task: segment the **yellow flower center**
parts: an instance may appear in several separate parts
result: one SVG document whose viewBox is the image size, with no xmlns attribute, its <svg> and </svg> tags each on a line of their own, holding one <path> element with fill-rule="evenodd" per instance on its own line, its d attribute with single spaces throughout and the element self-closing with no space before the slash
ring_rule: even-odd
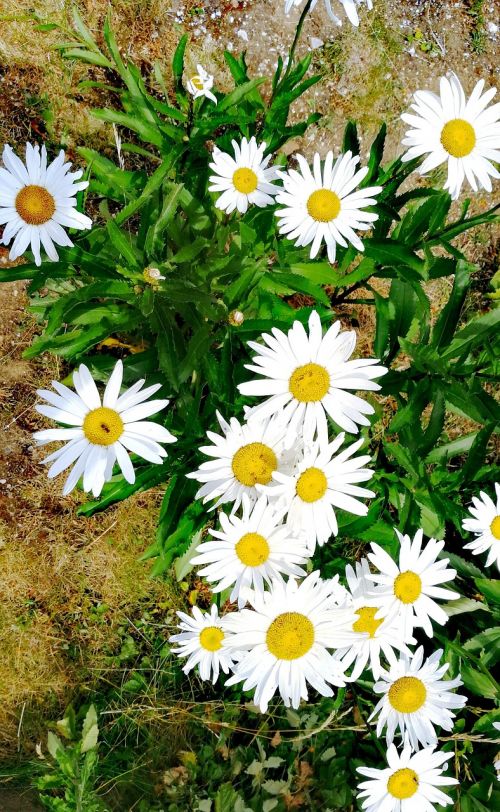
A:
<svg viewBox="0 0 500 812">
<path fill-rule="evenodd" d="M 317 501 L 323 497 L 326 492 L 328 485 L 327 479 L 323 471 L 315 467 L 310 467 L 301 474 L 296 485 L 296 492 L 302 501 L 309 503 Z"/>
<path fill-rule="evenodd" d="M 236 554 L 242 563 L 246 566 L 257 567 L 264 563 L 268 560 L 270 549 L 267 540 L 261 535 L 257 533 L 247 533 L 240 538 L 235 547 Z"/>
<path fill-rule="evenodd" d="M 330 190 L 322 188 L 313 192 L 309 197 L 307 203 L 307 210 L 309 214 L 315 221 L 324 222 L 329 222 L 335 219 L 341 211 L 341 202 L 338 196 Z"/>
<path fill-rule="evenodd" d="M 20 190 L 16 196 L 15 205 L 16 211 L 23 220 L 30 225 L 40 225 L 45 223 L 51 219 L 56 209 L 54 197 L 44 187 L 37 185 L 27 185 Z"/>
<path fill-rule="evenodd" d="M 233 185 L 238 192 L 245 194 L 249 194 L 255 191 L 258 185 L 258 178 L 256 173 L 250 168 L 238 168 L 233 175 Z"/>
<path fill-rule="evenodd" d="M 426 688 L 422 681 L 415 677 L 408 676 L 397 679 L 391 686 L 388 693 L 389 702 L 395 710 L 401 713 L 413 713 L 417 711 L 422 707 L 426 700 L 427 694 Z"/>
<path fill-rule="evenodd" d="M 105 407 L 99 407 L 89 412 L 84 419 L 83 430 L 86 437 L 93 445 L 109 446 L 116 442 L 122 434 L 124 429 L 124 424 L 119 414 L 115 410 Z"/>
<path fill-rule="evenodd" d="M 460 158 L 467 156 L 471 153 L 476 143 L 476 135 L 473 126 L 468 122 L 459 118 L 448 121 L 443 127 L 440 140 L 445 150 L 453 157 Z"/>
<path fill-rule="evenodd" d="M 397 576 L 394 583 L 394 594 L 403 604 L 410 604 L 415 602 L 421 594 L 422 588 L 422 582 L 419 575 L 411 571 L 406 571 Z"/>
<path fill-rule="evenodd" d="M 362 607 L 355 611 L 359 618 L 353 625 L 353 630 L 360 633 L 368 633 L 371 639 L 375 637 L 375 633 L 380 625 L 383 623 L 383 619 L 375 619 L 375 615 L 378 611 L 378 607 Z"/>
<path fill-rule="evenodd" d="M 289 380 L 289 390 L 298 401 L 305 402 L 314 402 L 321 401 L 328 391 L 330 386 L 330 376 L 327 370 L 322 366 L 315 363 L 309 363 L 295 369 Z"/>
<path fill-rule="evenodd" d="M 253 488 L 257 483 L 264 485 L 269 483 L 272 478 L 272 474 L 277 468 L 277 458 L 273 450 L 268 446 L 259 442 L 255 442 L 241 447 L 234 455 L 232 461 L 232 470 L 237 480 L 242 484 Z"/>
<path fill-rule="evenodd" d="M 491 532 L 495 539 L 500 540 L 500 515 L 497 515 L 493 520 L 491 523 L 490 528 Z"/>
<path fill-rule="evenodd" d="M 199 75 L 195 75 L 191 78 L 191 82 L 194 87 L 198 90 L 202 90 L 204 89 L 204 85 L 203 81 Z"/>
<path fill-rule="evenodd" d="M 280 660 L 292 660 L 302 657 L 310 650 L 314 642 L 314 627 L 311 621 L 305 615 L 295 612 L 286 612 L 277 616 L 268 628 L 266 640 L 270 653 Z"/>
<path fill-rule="evenodd" d="M 212 652 L 219 650 L 222 646 L 222 641 L 224 638 L 224 633 L 219 627 L 213 626 L 209 626 L 202 630 L 199 636 L 200 645 L 206 650 Z"/>
<path fill-rule="evenodd" d="M 410 798 L 417 792 L 419 785 L 418 775 L 412 770 L 408 768 L 403 768 L 393 773 L 389 778 L 387 784 L 387 791 L 394 797 L 401 800 Z"/>
</svg>

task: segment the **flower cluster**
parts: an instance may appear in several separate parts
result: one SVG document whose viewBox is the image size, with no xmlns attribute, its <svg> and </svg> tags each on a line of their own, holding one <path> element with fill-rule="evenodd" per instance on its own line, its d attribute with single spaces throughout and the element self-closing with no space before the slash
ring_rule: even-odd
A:
<svg viewBox="0 0 500 812">
<path fill-rule="evenodd" d="M 262 343 L 248 342 L 255 355 L 248 369 L 262 376 L 238 386 L 243 394 L 264 399 L 246 411 L 244 423 L 217 415 L 222 434 L 207 432 L 211 444 L 200 449 L 209 459 L 188 476 L 202 483 L 197 495 L 214 508 L 230 504 L 230 512 L 219 511 L 220 528 L 210 530 L 211 538 L 200 543 L 191 561 L 216 594 L 226 592 L 238 608 L 219 616 L 213 605 L 209 614 L 194 610 L 192 618 L 179 612 L 181 632 L 170 637 L 176 654 L 187 659 L 183 668 L 186 674 L 199 662 L 205 678 L 216 679 L 221 669 L 231 673 L 226 685 L 241 683 L 244 690 L 253 692 L 255 702 L 264 713 L 277 692 L 287 707 L 297 708 L 311 687 L 323 696 L 332 696 L 335 689 L 358 679 L 369 668 L 379 700 L 369 720 L 377 720 L 376 735 L 386 734 L 389 768 L 383 771 L 360 768 L 369 779 L 360 785 L 363 808 L 375 810 L 385 793 L 387 809 L 407 809 L 398 802 L 411 797 L 430 806 L 431 801 L 450 802 L 436 786 L 456 783 L 440 773 L 449 756 L 437 750 L 437 727 L 451 731 L 456 710 L 463 707 L 467 698 L 454 692 L 462 683 L 460 677 L 444 680 L 448 668 L 439 649 L 426 659 L 413 634 L 419 630 L 433 637 L 433 622 L 443 626 L 449 617 L 438 602 L 457 599 L 459 594 L 445 587 L 457 574 L 441 556 L 445 542 L 424 539 L 422 529 L 412 538 L 395 530 L 400 547 L 397 561 L 374 542 L 367 558 L 346 567 L 346 589 L 337 578 L 322 580 L 319 570 L 311 572 L 310 559 L 316 549 L 338 533 L 337 510 L 366 516 L 366 501 L 375 494 L 358 484 L 370 480 L 369 455 L 355 456 L 364 440 L 345 447 L 343 430 L 330 440 L 331 426 L 357 433 L 374 409 L 354 391 L 373 391 L 380 387 L 373 381 L 387 371 L 373 359 L 349 359 L 355 345 L 355 334 L 341 331 L 337 322 L 323 335 L 319 314 L 311 312 L 307 332 L 298 320 L 286 334 L 277 329 L 262 336 Z M 398 730 L 404 745 L 400 756 L 392 743 Z"/>
</svg>

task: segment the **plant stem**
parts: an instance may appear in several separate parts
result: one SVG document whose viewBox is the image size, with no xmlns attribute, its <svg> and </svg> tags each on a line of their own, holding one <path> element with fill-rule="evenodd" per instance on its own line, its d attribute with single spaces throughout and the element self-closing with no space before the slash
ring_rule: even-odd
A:
<svg viewBox="0 0 500 812">
<path fill-rule="evenodd" d="M 285 82 L 288 77 L 292 67 L 294 57 L 305 19 L 311 7 L 313 0 L 307 0 L 302 12 L 296 29 L 295 34 L 288 56 L 287 65 L 283 77 L 277 85 L 273 94 L 273 98 Z"/>
</svg>

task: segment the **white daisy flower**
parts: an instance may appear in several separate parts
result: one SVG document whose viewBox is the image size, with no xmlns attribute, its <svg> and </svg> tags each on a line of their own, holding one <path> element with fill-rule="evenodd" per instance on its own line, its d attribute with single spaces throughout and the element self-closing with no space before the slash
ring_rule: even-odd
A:
<svg viewBox="0 0 500 812">
<path fill-rule="evenodd" d="M 110 480 L 115 462 L 117 462 L 127 482 L 134 483 L 135 474 L 128 450 L 153 463 L 161 464 L 167 453 L 159 443 L 171 443 L 177 440 L 164 426 L 144 419 L 167 407 L 168 399 L 145 401 L 161 387 L 159 383 L 142 390 L 144 379 L 138 381 L 120 396 L 123 373 L 123 363 L 119 360 L 116 364 L 104 391 L 102 401 L 95 383 L 87 367 L 83 364 L 73 372 L 73 382 L 76 392 L 56 381 L 51 382 L 57 393 L 47 390 L 37 390 L 37 394 L 51 405 L 36 405 L 35 409 L 41 414 L 69 427 L 44 430 L 34 433 L 34 438 L 40 446 L 55 441 L 70 441 L 43 460 L 44 464 L 52 463 L 47 475 L 51 479 L 75 463 L 64 485 L 63 495 L 69 494 L 83 475 L 83 491 L 91 491 L 95 497 L 99 496 L 105 482 Z"/>
<path fill-rule="evenodd" d="M 182 631 L 178 634 L 170 636 L 169 643 L 179 643 L 179 648 L 173 648 L 172 652 L 179 656 L 188 658 L 182 670 L 186 674 L 198 665 L 201 680 L 212 680 L 213 685 L 217 680 L 221 669 L 226 675 L 233 666 L 234 659 L 228 649 L 222 646 L 227 639 L 227 634 L 223 626 L 223 621 L 219 617 L 216 605 L 212 604 L 210 612 L 202 612 L 197 606 L 193 607 L 192 616 L 178 610 L 177 614 L 181 620 L 179 626 Z"/>
<path fill-rule="evenodd" d="M 333 165 L 333 152 L 329 150 L 322 169 L 319 152 L 315 154 L 312 171 L 303 155 L 296 155 L 300 170 L 276 171 L 284 186 L 284 190 L 277 193 L 276 202 L 285 206 L 274 213 L 279 219 L 279 231 L 291 240 L 296 240 L 295 245 L 301 247 L 311 244 L 310 258 L 317 257 L 322 243 L 326 243 L 329 262 L 335 263 L 337 244 L 347 249 L 349 242 L 359 251 L 364 251 L 364 245 L 353 229 L 367 231 L 378 218 L 378 214 L 362 210 L 376 203 L 374 196 L 383 191 L 381 186 L 367 187 L 357 191 L 353 191 L 362 181 L 368 173 L 368 167 L 355 171 L 360 159 L 349 151 L 340 155 Z"/>
<path fill-rule="evenodd" d="M 411 660 L 403 653 L 400 661 L 382 673 L 382 679 L 374 684 L 374 692 L 383 695 L 368 720 L 372 720 L 378 715 L 376 734 L 380 736 L 385 725 L 387 725 L 386 736 L 388 746 L 392 743 L 397 727 L 403 736 L 407 734 L 411 746 L 415 751 L 420 743 L 425 747 L 437 744 L 435 724 L 450 732 L 453 728 L 455 714 L 453 710 L 463 708 L 467 700 L 465 696 L 450 692 L 463 684 L 459 677 L 446 681 L 442 679 L 449 667 L 449 663 L 439 666 L 443 650 L 435 651 L 424 663 L 424 648 L 419 647 Z"/>
<path fill-rule="evenodd" d="M 230 601 L 237 601 L 240 609 L 247 601 L 250 588 L 263 592 L 265 583 L 270 584 L 272 579 L 282 579 L 282 575 L 303 577 L 306 573 L 301 566 L 305 564 L 309 556 L 307 549 L 302 543 L 293 538 L 287 527 L 283 525 L 273 506 L 268 504 L 264 495 L 254 505 L 244 493 L 242 498 L 243 514 L 241 518 L 220 513 L 219 517 L 222 530 L 208 530 L 214 539 L 201 544 L 196 548 L 197 555 L 190 560 L 194 566 L 205 565 L 197 572 L 212 584 L 217 582 L 217 586 L 211 588 L 215 594 L 233 586 Z"/>
<path fill-rule="evenodd" d="M 207 72 L 199 63 L 197 66 L 197 73 L 190 77 L 186 84 L 186 87 L 189 93 L 195 98 L 204 97 L 208 98 L 217 104 L 217 97 L 211 92 L 214 82 L 214 77 Z"/>
<path fill-rule="evenodd" d="M 227 153 L 223 152 L 215 145 L 213 152 L 213 160 L 209 165 L 215 174 L 210 176 L 210 182 L 209 191 L 222 193 L 216 201 L 216 207 L 229 214 L 236 209 L 241 213 L 245 213 L 251 204 L 263 207 L 274 203 L 274 196 L 277 190 L 272 182 L 277 176 L 274 167 L 267 168 L 272 156 L 264 157 L 266 143 L 257 144 L 255 137 L 251 137 L 250 141 L 243 137 L 240 145 L 233 139 L 234 158 Z"/>
<path fill-rule="evenodd" d="M 435 803 L 445 806 L 453 803 L 452 799 L 439 788 L 458 784 L 458 779 L 444 775 L 446 762 L 453 757 L 454 752 L 435 751 L 435 747 L 426 748 L 412 754 L 412 749 L 406 742 L 402 754 L 398 753 L 395 746 L 391 745 L 387 751 L 388 768 L 384 769 L 377 769 L 366 767 L 358 767 L 357 771 L 369 779 L 358 784 L 359 793 L 357 798 L 362 801 L 361 808 L 367 812 L 436 812 Z"/>
<path fill-rule="evenodd" d="M 30 245 L 37 265 L 41 264 L 41 245 L 51 260 L 57 261 L 59 257 L 55 245 L 70 246 L 74 245 L 63 228 L 88 229 L 92 227 L 92 220 L 77 210 L 76 193 L 88 187 L 88 181 L 80 181 L 83 171 L 70 172 L 71 164 L 65 161 L 65 153 L 61 150 L 56 159 L 47 168 L 47 155 L 45 145 L 40 148 L 27 143 L 25 165 L 9 146 L 5 144 L 2 157 L 5 168 L 0 167 L 0 224 L 5 224 L 2 241 L 7 246 L 14 237 L 8 259 L 14 260 L 21 256 Z"/>
<path fill-rule="evenodd" d="M 476 534 L 476 539 L 464 545 L 464 549 L 470 549 L 475 556 L 488 551 L 486 566 L 491 566 L 495 562 L 500 570 L 500 483 L 495 483 L 496 505 L 492 498 L 484 492 L 480 492 L 480 497 L 473 497 L 469 511 L 472 517 L 464 520 L 462 525 L 465 530 Z"/>
<path fill-rule="evenodd" d="M 271 699 L 278 689 L 286 707 L 299 708 L 300 700 L 308 698 L 308 683 L 323 696 L 333 696 L 331 685 L 344 686 L 345 679 L 341 665 L 333 659 L 327 648 L 331 646 L 338 626 L 343 626 L 352 619 L 352 611 L 335 607 L 330 584 L 321 580 L 318 572 L 314 572 L 298 584 L 293 578 L 287 582 L 273 581 L 270 591 L 253 593 L 249 601 L 253 608 L 226 615 L 223 623 L 233 634 L 228 643 L 229 651 L 236 652 L 239 659 L 234 668 L 234 674 L 226 684 L 230 685 L 243 681 L 243 691 L 255 689 L 254 701 L 265 713 Z"/>
<path fill-rule="evenodd" d="M 356 563 L 356 571 L 349 564 L 346 568 L 346 576 L 350 591 L 349 598 L 356 615 L 355 621 L 344 634 L 346 644 L 337 650 L 334 655 L 335 659 L 341 660 L 345 670 L 354 664 L 351 674 L 351 680 L 357 680 L 368 665 L 375 679 L 379 679 L 382 672 L 380 657 L 383 653 L 391 666 L 398 661 L 394 650 L 411 655 L 406 643 L 416 643 L 413 637 L 402 641 L 398 621 L 394 618 L 378 617 L 380 606 L 373 598 L 373 586 L 367 578 L 369 571 L 368 561 L 363 559 Z"/>
<path fill-rule="evenodd" d="M 306 449 L 302 457 L 291 474 L 275 470 L 272 475 L 273 483 L 267 487 L 261 486 L 260 490 L 264 492 L 270 500 L 276 500 L 276 508 L 287 511 L 287 524 L 294 534 L 305 539 L 310 555 L 314 552 L 316 543 L 321 546 L 333 535 L 338 535 L 338 526 L 334 508 L 338 508 L 359 516 L 367 515 L 368 509 L 357 497 L 366 498 L 374 497 L 375 493 L 356 484 L 370 479 L 374 472 L 363 467 L 370 459 L 369 455 L 352 457 L 365 441 L 361 439 L 336 455 L 346 436 L 342 433 L 326 446 L 316 443 Z"/>
<path fill-rule="evenodd" d="M 454 600 L 461 596 L 455 592 L 438 586 L 456 578 L 456 570 L 447 568 L 448 558 L 437 559 L 444 547 L 444 541 L 438 541 L 431 538 L 422 550 L 423 532 L 420 528 L 412 541 L 408 535 L 403 535 L 395 530 L 400 542 L 399 561 L 398 565 L 377 543 L 371 543 L 372 553 L 367 554 L 369 559 L 380 573 L 368 573 L 367 578 L 379 585 L 374 590 L 374 594 L 386 616 L 393 616 L 398 618 L 403 641 L 410 637 L 415 627 L 422 627 L 429 637 L 433 636 L 432 620 L 442 626 L 449 620 L 446 612 L 437 604 L 435 599 Z"/>
<path fill-rule="evenodd" d="M 357 6 L 365 2 L 369 11 L 373 6 L 372 0 L 338 0 L 342 5 L 347 16 L 351 23 L 355 26 L 359 26 L 359 19 L 357 11 Z M 331 0 L 324 0 L 326 10 L 330 18 L 338 25 L 342 25 L 342 20 L 334 14 L 332 7 Z M 285 0 L 285 13 L 288 14 L 292 7 L 297 7 L 304 4 L 304 0 Z M 310 12 L 314 9 L 318 0 L 313 0 L 310 8 Z"/>
<path fill-rule="evenodd" d="M 258 353 L 246 368 L 265 377 L 241 384 L 237 387 L 242 395 L 266 397 L 265 401 L 247 412 L 249 418 L 265 419 L 274 414 L 281 414 L 288 425 L 287 442 L 291 441 L 299 433 L 303 433 L 305 444 L 312 440 L 316 432 L 321 443 L 328 442 L 328 428 L 326 414 L 343 430 L 357 434 L 359 425 L 367 426 L 371 424 L 366 416 L 375 413 L 372 405 L 356 395 L 352 391 L 378 391 L 382 387 L 373 381 L 387 372 L 386 367 L 378 365 L 378 359 L 349 359 L 355 347 L 357 334 L 353 331 L 340 332 L 340 322 L 335 322 L 323 336 L 319 314 L 314 310 L 308 320 L 309 336 L 300 321 L 295 321 L 287 334 L 276 328 L 272 328 L 272 334 L 262 334 L 263 344 L 249 341 L 247 345 Z"/>
<path fill-rule="evenodd" d="M 207 435 L 214 445 L 201 447 L 200 451 L 213 459 L 201 464 L 198 470 L 186 475 L 205 484 L 197 491 L 196 498 L 203 498 L 204 503 L 213 499 L 218 499 L 211 510 L 226 502 L 234 502 L 233 512 L 237 510 L 245 493 L 252 502 L 256 501 L 260 494 L 256 486 L 270 484 L 274 470 L 287 471 L 292 470 L 297 454 L 298 446 L 294 449 L 285 449 L 284 441 L 285 429 L 279 415 L 271 420 L 246 422 L 242 424 L 233 416 L 228 424 L 217 411 L 217 418 L 223 433 L 222 435 L 209 431 Z"/>
<path fill-rule="evenodd" d="M 415 102 L 411 105 L 416 114 L 405 113 L 400 117 L 413 128 L 406 133 L 402 143 L 409 148 L 402 160 L 407 161 L 428 153 L 418 171 L 423 174 L 446 162 L 448 166 L 448 178 L 443 188 L 448 189 L 453 199 L 458 197 L 465 177 L 474 191 L 481 187 L 491 193 L 492 187 L 490 177 L 499 178 L 500 174 L 493 164 L 500 161 L 500 103 L 486 108 L 496 93 L 496 88 L 491 88 L 483 94 L 484 80 L 479 80 L 467 101 L 461 83 L 453 72 L 449 76 L 440 78 L 440 95 L 427 91 L 417 91 L 414 95 Z"/>
</svg>

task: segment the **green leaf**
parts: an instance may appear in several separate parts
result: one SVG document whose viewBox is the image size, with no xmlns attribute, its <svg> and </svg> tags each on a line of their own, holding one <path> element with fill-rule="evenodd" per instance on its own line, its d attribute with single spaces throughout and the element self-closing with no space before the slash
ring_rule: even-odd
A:
<svg viewBox="0 0 500 812">
<path fill-rule="evenodd" d="M 462 308 L 470 283 L 470 276 L 471 272 L 476 267 L 459 259 L 457 263 L 452 290 L 448 301 L 439 316 L 432 332 L 432 346 L 438 349 L 447 346 L 453 337 L 457 325 L 459 321 Z"/>
<path fill-rule="evenodd" d="M 464 659 L 461 664 L 460 673 L 463 682 L 466 689 L 481 697 L 489 699 L 498 699 L 496 686 L 494 680 L 482 671 L 476 671 L 468 661 Z"/>
<path fill-rule="evenodd" d="M 184 34 L 181 38 L 176 48 L 172 63 L 172 70 L 177 92 L 178 91 L 183 90 L 182 85 L 182 80 L 184 69 L 184 58 L 186 47 L 188 40 L 188 34 Z"/>
<path fill-rule="evenodd" d="M 235 803 L 238 799 L 238 795 L 231 783 L 225 783 L 220 786 L 215 796 L 215 812 L 234 812 Z"/>
<path fill-rule="evenodd" d="M 394 239 L 371 238 L 365 241 L 365 256 L 370 257 L 383 266 L 398 267 L 398 265 L 406 266 L 416 272 L 423 279 L 425 279 L 425 262 L 413 252 L 410 248 Z"/>
<path fill-rule="evenodd" d="M 249 95 L 252 94 L 255 89 L 266 80 L 263 78 L 255 78 L 242 84 L 236 86 L 234 90 L 223 98 L 218 104 L 217 113 L 220 113 L 238 104 Z"/>
<path fill-rule="evenodd" d="M 500 580 L 495 580 L 480 578 L 475 578 L 475 583 L 480 593 L 485 597 L 489 604 L 500 605 Z"/>
<path fill-rule="evenodd" d="M 500 327 L 500 308 L 495 308 L 482 316 L 474 318 L 461 330 L 457 333 L 447 349 L 440 354 L 443 359 L 453 358 L 463 354 L 465 350 L 468 352 L 474 347 L 487 341 L 490 337 L 492 338 L 498 335 Z"/>
</svg>

